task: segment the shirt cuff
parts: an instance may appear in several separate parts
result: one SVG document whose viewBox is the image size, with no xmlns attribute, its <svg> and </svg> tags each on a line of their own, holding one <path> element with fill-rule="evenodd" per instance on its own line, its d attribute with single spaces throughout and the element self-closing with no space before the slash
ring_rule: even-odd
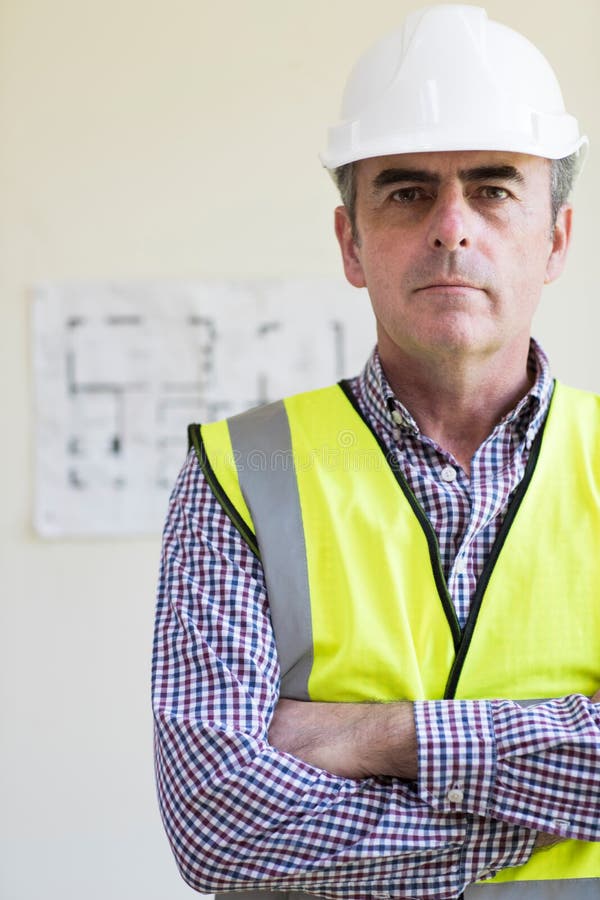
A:
<svg viewBox="0 0 600 900">
<path fill-rule="evenodd" d="M 469 884 L 491 878 L 507 868 L 518 867 L 529 861 L 535 846 L 536 832 L 529 829 L 510 825 L 496 820 L 473 817 L 470 820 L 470 830 L 464 847 L 462 877 L 464 891 Z"/>
<path fill-rule="evenodd" d="M 484 817 L 489 814 L 496 777 L 497 757 L 491 703 L 484 700 L 473 701 L 445 700 L 441 701 L 415 701 L 413 705 L 418 745 L 418 773 L 417 790 L 421 799 L 436 810 L 445 813 L 469 813 Z"/>
</svg>

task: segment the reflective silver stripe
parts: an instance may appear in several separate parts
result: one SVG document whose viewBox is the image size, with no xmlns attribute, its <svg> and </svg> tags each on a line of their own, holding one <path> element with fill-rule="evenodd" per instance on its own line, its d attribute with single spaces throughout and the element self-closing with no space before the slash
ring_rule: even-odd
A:
<svg viewBox="0 0 600 900">
<path fill-rule="evenodd" d="M 515 701 L 519 705 L 524 708 L 536 706 L 548 702 L 552 698 L 544 698 L 542 699 L 533 699 L 519 700 Z"/>
<path fill-rule="evenodd" d="M 474 884 L 467 889 L 464 894 L 465 900 L 598 900 L 600 896 L 600 879 L 592 878 L 547 880 Z"/>
<path fill-rule="evenodd" d="M 242 493 L 251 512 L 264 569 L 272 621 L 275 635 L 282 676 L 281 692 L 283 697 L 308 700 L 308 680 L 313 664 L 313 640 L 306 551 L 296 476 L 294 467 L 289 424 L 284 404 L 280 401 L 233 417 L 229 421 L 229 429 Z"/>
<path fill-rule="evenodd" d="M 576 879 L 546 880 L 480 884 L 469 886 L 464 893 L 464 900 L 598 900 L 600 896 L 600 879 Z M 267 897 L 273 900 L 308 900 L 318 895 L 301 892 L 288 892 L 261 890 L 250 890 L 220 893 L 215 895 L 215 900 L 262 900 Z M 389 890 L 390 899 L 394 897 L 396 893 L 392 884 Z M 374 890 L 372 896 L 382 896 L 381 890 Z"/>
</svg>

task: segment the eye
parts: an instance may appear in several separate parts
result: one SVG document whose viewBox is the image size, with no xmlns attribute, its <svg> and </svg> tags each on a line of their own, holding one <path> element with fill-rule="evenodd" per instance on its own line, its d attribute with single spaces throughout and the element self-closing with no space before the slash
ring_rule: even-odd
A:
<svg viewBox="0 0 600 900">
<path fill-rule="evenodd" d="M 486 185 L 479 188 L 475 191 L 475 195 L 485 200 L 500 201 L 508 199 L 511 195 L 507 188 L 498 186 L 490 185 Z"/>
<path fill-rule="evenodd" d="M 407 205 L 419 200 L 425 199 L 429 196 L 423 188 L 414 186 L 396 189 L 391 195 L 391 199 L 397 203 Z"/>
</svg>

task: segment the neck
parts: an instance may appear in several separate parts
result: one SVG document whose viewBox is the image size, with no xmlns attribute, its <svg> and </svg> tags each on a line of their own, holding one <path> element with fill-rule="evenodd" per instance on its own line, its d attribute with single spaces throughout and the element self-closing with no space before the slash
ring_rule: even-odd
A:
<svg viewBox="0 0 600 900">
<path fill-rule="evenodd" d="M 379 351 L 386 377 L 396 397 L 411 413 L 421 432 L 452 454 L 468 475 L 473 455 L 499 422 L 529 390 L 532 384 L 532 378 L 527 366 L 529 343 L 517 353 L 509 355 L 505 353 L 475 361 L 452 358 L 445 360 L 417 359 L 404 355 L 396 346 L 391 354 L 380 342 Z"/>
</svg>

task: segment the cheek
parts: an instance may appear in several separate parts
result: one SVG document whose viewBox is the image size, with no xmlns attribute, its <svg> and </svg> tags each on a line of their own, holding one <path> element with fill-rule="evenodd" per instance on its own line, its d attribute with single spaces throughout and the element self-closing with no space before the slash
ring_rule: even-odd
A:
<svg viewBox="0 0 600 900">
<path fill-rule="evenodd" d="M 540 293 L 546 278 L 548 263 L 551 254 L 549 241 L 546 234 L 533 237 L 530 235 L 522 240 L 515 248 L 514 256 L 521 280 Z"/>
<path fill-rule="evenodd" d="M 372 232 L 360 248 L 361 264 L 369 285 L 398 285 L 402 283 L 403 277 L 414 265 L 412 261 L 415 256 L 413 242 L 404 235 L 399 235 L 394 232 L 386 231 Z M 424 255 L 421 249 L 420 258 Z"/>
<path fill-rule="evenodd" d="M 520 215 L 511 223 L 509 232 L 516 252 L 520 254 L 520 258 L 527 260 L 529 266 L 538 270 L 541 266 L 545 266 L 552 247 L 552 231 L 550 214 L 549 210 L 531 207 L 523 210 Z"/>
<path fill-rule="evenodd" d="M 511 286 L 528 294 L 532 292 L 540 292 L 544 282 L 551 249 L 551 241 L 549 235 L 549 225 L 532 215 L 512 217 L 499 229 L 488 229 L 476 248 L 494 273 L 494 280 L 499 290 Z M 533 222 L 534 217 L 538 222 Z"/>
</svg>

